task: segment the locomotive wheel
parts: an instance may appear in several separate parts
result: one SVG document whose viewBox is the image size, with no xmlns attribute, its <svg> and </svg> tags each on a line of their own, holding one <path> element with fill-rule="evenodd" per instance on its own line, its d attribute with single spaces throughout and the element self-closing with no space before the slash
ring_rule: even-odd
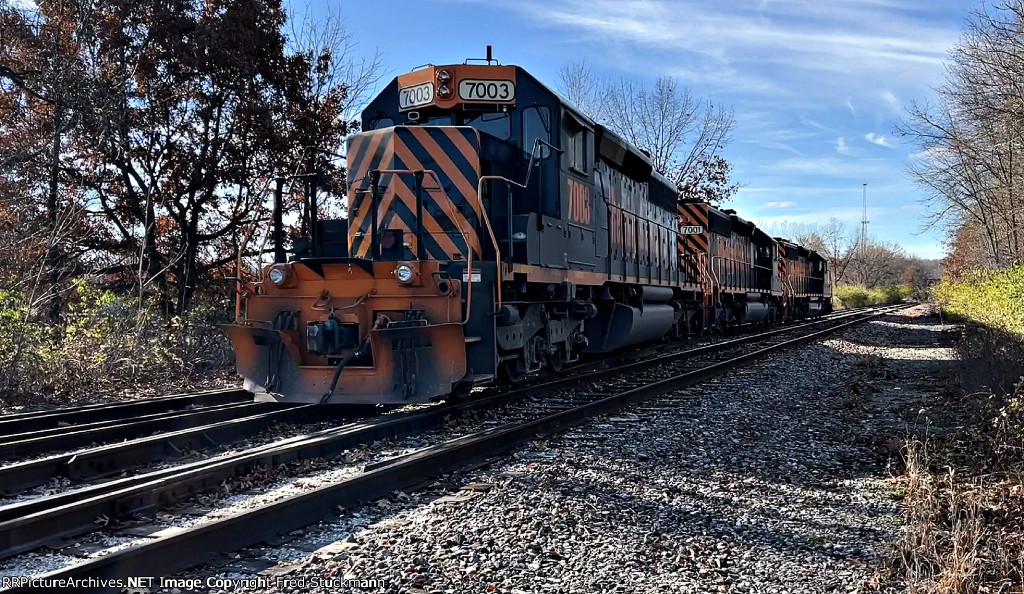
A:
<svg viewBox="0 0 1024 594">
<path fill-rule="evenodd" d="M 547 368 L 551 371 L 556 373 L 562 370 L 566 362 L 567 358 L 566 349 L 564 344 L 560 343 L 555 346 L 555 352 L 549 355 L 547 361 Z"/>
<path fill-rule="evenodd" d="M 508 359 L 501 362 L 499 369 L 502 377 L 510 383 L 516 384 L 521 382 L 525 379 L 527 374 L 526 369 L 526 365 L 521 355 L 513 359 Z"/>
</svg>

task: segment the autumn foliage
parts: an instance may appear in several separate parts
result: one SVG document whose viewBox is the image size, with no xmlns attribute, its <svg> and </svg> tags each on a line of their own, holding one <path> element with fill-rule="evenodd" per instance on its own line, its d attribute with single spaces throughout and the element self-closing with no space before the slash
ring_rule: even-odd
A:
<svg viewBox="0 0 1024 594">
<path fill-rule="evenodd" d="M 234 286 L 229 278 L 254 270 L 265 248 L 271 179 L 303 172 L 312 165 L 326 175 L 326 190 L 336 196 L 344 195 L 344 170 L 334 156 L 355 126 L 352 107 L 360 86 L 372 82 L 377 63 L 353 61 L 352 45 L 337 16 L 287 15 L 281 0 L 41 0 L 36 3 L 0 4 L 0 202 L 0 290 L 5 295 L 2 310 L 13 310 L 11 339 L 25 344 L 1 344 L 0 364 L 14 377 L 32 357 L 23 357 L 28 335 L 48 338 L 48 348 L 60 348 L 77 308 L 88 301 L 84 287 L 108 293 L 136 319 L 170 324 L 198 304 L 228 314 Z M 308 220 L 301 202 L 294 203 L 302 221 Z M 9 377 L 4 385 L 22 385 Z"/>
</svg>

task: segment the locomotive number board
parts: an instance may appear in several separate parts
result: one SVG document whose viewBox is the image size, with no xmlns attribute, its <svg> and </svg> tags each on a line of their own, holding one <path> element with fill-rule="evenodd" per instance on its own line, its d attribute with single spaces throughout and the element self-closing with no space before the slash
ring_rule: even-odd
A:
<svg viewBox="0 0 1024 594">
<path fill-rule="evenodd" d="M 689 235 L 698 235 L 704 233 L 704 226 L 682 226 L 678 228 L 680 234 Z"/>
<path fill-rule="evenodd" d="M 459 83 L 458 88 L 459 98 L 464 101 L 487 102 L 513 102 L 515 98 L 515 82 L 507 80 L 463 79 Z"/>
<path fill-rule="evenodd" d="M 399 105 L 400 109 L 407 109 L 432 103 L 434 99 L 434 87 L 432 83 L 428 82 L 399 89 Z"/>
</svg>

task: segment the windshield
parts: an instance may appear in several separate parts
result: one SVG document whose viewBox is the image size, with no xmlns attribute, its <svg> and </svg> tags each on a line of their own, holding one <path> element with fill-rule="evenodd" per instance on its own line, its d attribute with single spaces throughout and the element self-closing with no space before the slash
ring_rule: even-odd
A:
<svg viewBox="0 0 1024 594">
<path fill-rule="evenodd" d="M 463 119 L 463 125 L 468 125 L 503 140 L 508 140 L 510 137 L 510 118 L 508 113 L 486 113 L 477 115 L 467 114 Z"/>
</svg>

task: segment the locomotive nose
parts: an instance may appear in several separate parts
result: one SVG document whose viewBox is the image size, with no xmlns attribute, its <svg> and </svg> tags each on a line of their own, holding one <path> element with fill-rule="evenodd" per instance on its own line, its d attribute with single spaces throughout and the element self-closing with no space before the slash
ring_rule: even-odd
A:
<svg viewBox="0 0 1024 594">
<path fill-rule="evenodd" d="M 403 403 L 445 396 L 466 374 L 465 336 L 462 323 L 461 280 L 451 277 L 444 264 L 436 261 L 391 262 L 346 259 L 336 262 L 318 264 L 315 269 L 301 262 L 290 265 L 295 284 L 283 288 L 273 283 L 264 283 L 261 295 L 247 304 L 245 321 L 225 327 L 235 346 L 237 371 L 245 378 L 245 387 L 257 394 L 258 399 L 310 403 L 321 402 L 326 394 L 337 391 L 331 402 L 360 403 Z"/>
</svg>

